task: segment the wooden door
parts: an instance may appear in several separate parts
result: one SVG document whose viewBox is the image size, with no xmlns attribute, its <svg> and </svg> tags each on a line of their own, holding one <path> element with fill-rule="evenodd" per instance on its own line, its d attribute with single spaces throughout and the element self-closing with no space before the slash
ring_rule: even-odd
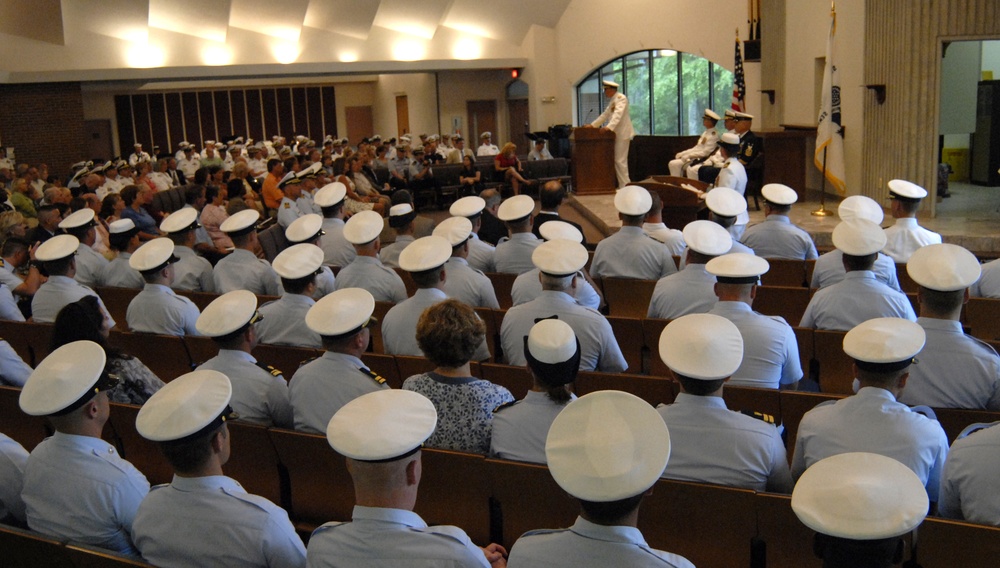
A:
<svg viewBox="0 0 1000 568">
<path fill-rule="evenodd" d="M 84 125 L 86 141 L 86 155 L 88 159 L 99 157 L 107 160 L 115 155 L 111 134 L 111 121 L 107 119 L 99 119 L 95 120 L 86 120 Z"/>
<path fill-rule="evenodd" d="M 501 146 L 499 133 L 497 131 L 497 104 L 496 100 L 467 101 L 468 124 L 467 147 L 472 148 L 474 152 L 479 145 L 480 141 L 479 135 L 483 132 L 490 131 L 493 135 L 493 143 Z"/>
<path fill-rule="evenodd" d="M 528 139 L 525 137 L 525 133 L 529 132 L 529 107 L 527 99 L 512 99 L 507 101 L 509 122 L 509 140 L 518 146 L 518 154 L 527 154 L 531 149 L 531 145 Z"/>
<path fill-rule="evenodd" d="M 406 95 L 396 96 L 397 133 L 397 137 L 400 137 L 410 132 L 409 126 L 408 105 L 408 98 Z"/>
<path fill-rule="evenodd" d="M 371 106 L 355 106 L 345 108 L 345 112 L 347 125 L 347 135 L 352 144 L 356 144 L 363 138 L 373 136 L 373 112 Z"/>
</svg>

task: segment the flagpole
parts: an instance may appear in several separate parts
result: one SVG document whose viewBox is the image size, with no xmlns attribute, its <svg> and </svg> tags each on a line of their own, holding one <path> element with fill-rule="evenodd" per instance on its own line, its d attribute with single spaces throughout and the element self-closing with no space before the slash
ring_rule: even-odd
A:
<svg viewBox="0 0 1000 568">
<path fill-rule="evenodd" d="M 824 146 L 823 153 L 823 164 L 821 186 L 821 199 L 820 208 L 811 212 L 811 215 L 823 217 L 832 215 L 830 211 L 825 209 L 825 192 L 826 170 L 827 148 Z"/>
</svg>

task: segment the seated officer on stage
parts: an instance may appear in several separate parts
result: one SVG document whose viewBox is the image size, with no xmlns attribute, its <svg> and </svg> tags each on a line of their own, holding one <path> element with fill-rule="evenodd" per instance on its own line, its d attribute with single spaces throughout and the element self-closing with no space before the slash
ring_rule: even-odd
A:
<svg viewBox="0 0 1000 568">
<path fill-rule="evenodd" d="M 649 191 L 642 187 L 630 185 L 615 191 L 614 203 L 623 224 L 619 231 L 600 241 L 597 245 L 590 271 L 590 276 L 656 280 L 677 271 L 670 250 L 662 243 L 645 234 L 642 228 L 646 215 L 652 207 L 652 199 Z"/>
<path fill-rule="evenodd" d="M 683 176 L 683 171 L 689 163 L 696 160 L 700 162 L 710 156 L 716 149 L 719 136 L 716 127 L 720 116 L 710 109 L 705 109 L 702 119 L 705 130 L 700 136 L 695 146 L 677 153 L 674 160 L 669 161 L 668 167 L 671 176 L 678 177 Z"/>
<path fill-rule="evenodd" d="M 404 301 L 407 297 L 406 289 L 402 280 L 394 270 L 383 265 L 378 257 L 381 246 L 379 235 L 383 227 L 381 215 L 373 211 L 363 211 L 353 215 L 345 225 L 343 233 L 345 239 L 355 247 L 356 258 L 348 265 L 342 268 L 336 279 L 335 286 L 337 290 L 355 287 L 368 290 L 377 301 L 396 303 Z"/>
<path fill-rule="evenodd" d="M 55 434 L 39 443 L 31 453 L 25 468 L 22 494 L 29 528 L 50 537 L 96 546 L 131 555 L 139 554 L 132 543 L 133 522 L 138 506 L 149 490 L 147 479 L 130 463 L 120 457 L 113 446 L 100 438 L 109 416 L 108 390 L 117 384 L 117 378 L 106 373 L 106 354 L 102 347 L 90 341 L 76 341 L 56 349 L 41 362 L 29 378 L 19 397 L 20 409 L 30 416 L 45 416 L 55 430 Z"/>
<path fill-rule="evenodd" d="M 198 211 L 193 207 L 184 207 L 168 216 L 160 225 L 160 229 L 174 244 L 174 254 L 179 259 L 174 265 L 174 277 L 171 287 L 175 290 L 214 293 L 215 289 L 212 265 L 207 259 L 195 253 L 193 249 L 197 240 L 196 232 L 203 228 L 198 221 Z"/>
<path fill-rule="evenodd" d="M 220 226 L 220 230 L 228 235 L 234 244 L 235 250 L 217 263 L 214 270 L 214 279 L 217 292 L 223 294 L 236 290 L 247 290 L 255 294 L 276 296 L 281 294 L 280 279 L 266 260 L 257 257 L 255 252 L 258 248 L 257 225 L 261 215 L 254 209 L 247 209 L 231 215 Z"/>
<path fill-rule="evenodd" d="M 361 395 L 389 388 L 386 380 L 368 368 L 361 359 L 371 340 L 370 327 L 379 322 L 372 317 L 376 302 L 369 292 L 359 288 L 346 288 L 335 292 L 318 301 L 307 313 L 305 321 L 311 330 L 320 335 L 325 353 L 321 356 L 306 362 L 295 372 L 289 385 L 289 395 L 294 415 L 295 430 L 322 434 L 332 416 L 344 405 Z"/>
<path fill-rule="evenodd" d="M 240 415 L 241 419 L 269 426 L 288 428 L 292 426 L 292 410 L 289 402 L 287 384 L 280 371 L 257 361 L 250 353 L 259 344 L 255 327 L 261 316 L 256 308 L 257 302 L 255 295 L 245 290 L 237 290 L 218 297 L 207 306 L 197 321 L 197 329 L 203 335 L 212 338 L 219 347 L 218 355 L 201 364 L 196 370 L 212 370 L 222 372 L 230 379 L 234 392 L 231 403 Z"/>
<path fill-rule="evenodd" d="M 790 187 L 780 184 L 767 184 L 761 190 L 765 203 L 765 221 L 748 227 L 741 241 L 754 250 L 757 255 L 768 258 L 799 260 L 815 260 L 818 256 L 812 236 L 791 223 L 788 216 L 792 206 L 797 200 L 797 193 Z"/>
<path fill-rule="evenodd" d="M 540 296 L 542 292 L 539 269 L 537 267 L 520 275 L 514 280 L 511 291 L 512 304 L 516 306 L 533 300 Z M 598 310 L 603 302 L 603 298 L 586 271 L 580 270 L 577 274 L 576 284 L 568 291 L 579 304 L 586 307 Z M 583 235 L 576 227 L 562 221 L 551 221 L 539 227 L 541 236 L 545 241 L 564 239 L 583 244 Z"/>
<path fill-rule="evenodd" d="M 708 220 L 696 220 L 686 225 L 683 232 L 687 247 L 685 257 L 687 262 L 682 270 L 661 279 L 655 285 L 648 309 L 647 318 L 672 319 L 688 314 L 708 312 L 718 302 L 714 289 L 716 278 L 705 270 L 705 264 L 712 259 L 729 251 L 732 247 L 732 239 L 728 232 L 720 226 Z"/>
<path fill-rule="evenodd" d="M 560 487 L 580 502 L 581 512 L 572 526 L 565 529 L 529 531 L 519 538 L 512 548 L 509 560 L 509 567 L 559 567 L 616 566 L 694 568 L 688 560 L 678 555 L 649 548 L 637 527 L 639 507 L 667 466 L 671 451 L 670 434 L 661 417 L 648 403 L 633 395 L 618 391 L 605 390 L 588 394 L 571 403 L 557 416 L 548 432 L 545 450 L 550 473 Z"/>
<path fill-rule="evenodd" d="M 706 159 L 692 159 L 686 166 L 686 176 L 690 179 L 699 180 L 699 170 L 705 166 L 719 168 L 725 162 L 720 149 L 716 146 Z M 729 108 L 725 110 L 723 117 L 725 132 L 735 133 L 736 115 L 736 111 Z"/>
<path fill-rule="evenodd" d="M 321 239 L 325 234 L 323 228 L 324 220 L 319 214 L 309 213 L 292 222 L 285 231 L 285 236 L 290 245 L 303 244 L 309 244 L 321 249 Z M 325 257 L 325 252 L 320 258 L 321 264 L 315 277 L 315 289 L 312 295 L 313 299 L 317 300 L 335 290 L 335 276 L 329 267 L 322 264 Z"/>
<path fill-rule="evenodd" d="M 709 314 L 691 314 L 676 319 L 665 327 L 659 339 L 659 354 L 682 389 L 672 404 L 658 407 L 658 411 L 671 431 L 671 460 L 663 474 L 664 478 L 722 485 L 762 491 L 789 493 L 792 486 L 784 444 L 771 416 L 754 417 L 727 409 L 722 397 L 724 385 L 743 362 L 744 339 L 736 326 L 725 318 Z"/>
<path fill-rule="evenodd" d="M 57 235 L 40 244 L 35 252 L 35 259 L 42 264 L 49 276 L 33 296 L 31 305 L 33 321 L 40 323 L 53 323 L 63 307 L 88 295 L 97 297 L 108 329 L 114 328 L 115 322 L 99 297 L 92 289 L 81 284 L 74 280 L 76 268 L 76 251 L 79 245 L 79 240 L 71 235 Z"/>
<path fill-rule="evenodd" d="M 863 219 L 881 225 L 884 215 L 881 205 L 868 197 L 856 195 L 847 197 L 838 205 L 838 215 L 842 222 Z M 842 281 L 846 274 L 842 260 L 844 253 L 837 248 L 820 256 L 816 261 L 811 281 L 810 287 L 818 289 Z M 880 252 L 873 265 L 872 271 L 877 279 L 896 291 L 903 292 L 898 282 L 895 262 L 887 255 Z"/>
<path fill-rule="evenodd" d="M 904 263 L 908 261 L 913 252 L 923 246 L 942 243 L 941 235 L 920 227 L 916 218 L 922 199 L 927 196 L 927 191 L 923 188 L 905 180 L 895 179 L 888 182 L 891 201 L 891 214 L 896 220 L 895 225 L 885 229 L 887 241 L 883 251 L 897 263 Z"/>
<path fill-rule="evenodd" d="M 315 303 L 313 296 L 316 285 L 316 279 L 322 268 L 323 251 L 313 244 L 301 243 L 285 249 L 274 258 L 273 268 L 281 278 L 283 290 L 281 297 L 277 300 L 263 304 L 260 308 L 262 319 L 255 325 L 259 343 L 310 348 L 320 348 L 321 344 L 319 335 L 309 329 L 305 322 L 305 315 Z"/>
<path fill-rule="evenodd" d="M 231 444 L 227 421 L 237 418 L 230 404 L 232 386 L 225 374 L 201 369 L 176 378 L 149 399 L 136 416 L 136 429 L 140 435 L 157 444 L 174 471 L 171 483 L 154 487 L 139 506 L 134 525 L 135 543 L 145 560 L 163 568 L 197 566 L 305 567 L 305 549 L 285 511 L 266 499 L 246 492 L 237 481 L 223 475 L 223 467 L 230 458 Z"/>
<path fill-rule="evenodd" d="M 905 544 L 903 537 L 918 527 L 927 515 L 929 503 L 919 478 L 904 465 L 893 459 L 873 453 L 856 452 L 837 455 L 819 461 L 800 478 L 792 494 L 791 505 L 793 512 L 804 525 L 816 532 L 813 545 L 814 554 L 823 560 L 823 568 L 889 568 L 903 561 Z"/>
<path fill-rule="evenodd" d="M 468 259 L 470 252 L 470 244 L 473 239 L 472 224 L 467 217 L 451 217 L 441 222 L 434 228 L 433 235 L 446 239 L 452 247 L 452 254 L 445 264 L 447 277 L 444 283 L 444 291 L 448 297 L 454 298 L 472 307 L 480 307 L 500 309 L 492 282 L 482 271 L 469 266 Z"/>
<path fill-rule="evenodd" d="M 179 260 L 174 254 L 174 244 L 170 239 L 161 237 L 145 242 L 129 259 L 129 265 L 141 274 L 145 282 L 144 289 L 132 299 L 127 308 L 126 318 L 130 331 L 174 336 L 197 335 L 196 322 L 200 314 L 198 308 L 189 298 L 175 294 L 170 286 L 174 279 L 174 263 Z"/>
<path fill-rule="evenodd" d="M 483 198 L 476 196 L 467 196 L 457 200 L 449 207 L 449 212 L 452 216 L 468 218 L 472 225 L 472 235 L 469 242 L 469 253 L 467 259 L 470 267 L 485 272 L 495 272 L 495 247 L 481 239 L 478 233 L 482 226 L 483 218 L 483 212 L 486 206 L 486 202 Z"/>
<path fill-rule="evenodd" d="M 437 416 L 434 405 L 421 394 L 402 390 L 388 390 L 362 395 L 342 407 L 329 422 L 326 432 L 331 447 L 345 457 L 353 482 L 356 503 L 350 523 L 332 522 L 323 525 L 313 532 L 308 548 L 308 565 L 313 568 L 332 567 L 372 568 L 400 564 L 414 568 L 436 568 L 442 566 L 500 568 L 506 565 L 504 548 L 496 543 L 481 549 L 473 543 L 462 529 L 452 526 L 429 526 L 413 511 L 421 478 L 421 445 L 435 431 Z"/>
<path fill-rule="evenodd" d="M 497 272 L 505 273 L 522 274 L 534 268 L 531 261 L 532 252 L 543 242 L 532 233 L 532 213 L 534 209 L 534 200 L 528 195 L 516 195 L 501 203 L 496 216 L 505 223 L 510 234 L 510 238 L 501 238 L 496 248 L 494 255 L 495 268 Z"/>
</svg>

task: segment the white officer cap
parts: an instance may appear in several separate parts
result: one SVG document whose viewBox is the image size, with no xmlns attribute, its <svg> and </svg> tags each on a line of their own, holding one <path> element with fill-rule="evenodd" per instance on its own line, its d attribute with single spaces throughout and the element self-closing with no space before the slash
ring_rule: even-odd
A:
<svg viewBox="0 0 1000 568">
<path fill-rule="evenodd" d="M 144 403 L 136 418 L 136 429 L 142 437 L 155 442 L 175 441 L 209 432 L 233 417 L 233 410 L 229 404 L 232 396 L 231 382 L 225 374 L 214 370 L 196 370 L 176 378 L 165 385 Z"/>
<path fill-rule="evenodd" d="M 685 315 L 670 322 L 664 329 L 659 339 L 659 354 L 664 363 L 676 374 L 699 380 L 716 380 L 730 377 L 741 365 L 743 358 L 743 338 L 738 328 L 727 319 L 713 314 L 701 313 Z"/>
<path fill-rule="evenodd" d="M 109 234 L 120 234 L 129 232 L 137 228 L 131 219 L 119 219 L 109 224 Z"/>
<path fill-rule="evenodd" d="M 378 321 L 371 317 L 375 308 L 375 298 L 366 290 L 359 288 L 343 288 L 326 295 L 310 308 L 306 315 L 305 321 L 310 330 L 323 336 L 338 336 L 356 333 L 373 321 Z"/>
<path fill-rule="evenodd" d="M 322 208 L 334 206 L 343 201 L 346 195 L 346 185 L 341 182 L 334 182 L 325 186 L 316 192 L 314 198 L 314 202 Z"/>
<path fill-rule="evenodd" d="M 225 147 L 225 145 L 224 144 L 220 142 L 216 142 L 215 144 L 215 148 L 217 149 L 221 149 Z"/>
<path fill-rule="evenodd" d="M 724 111 L 724 115 L 727 119 L 731 119 L 736 117 L 736 111 L 735 111 L 730 108 Z"/>
<path fill-rule="evenodd" d="M 161 237 L 148 241 L 139 247 L 128 259 L 129 266 L 133 269 L 139 272 L 144 272 L 157 270 L 172 262 L 176 262 L 180 259 L 173 255 L 175 245 L 169 238 Z"/>
<path fill-rule="evenodd" d="M 651 487 L 664 472 L 670 453 L 670 436 L 665 422 L 652 406 L 632 394 L 611 390 L 604 390 L 588 394 L 569 404 L 557 415 L 548 432 L 545 449 L 550 473 L 560 487 L 574 497 L 591 502 L 609 502 L 630 498 L 643 493 Z"/>
<path fill-rule="evenodd" d="M 924 485 L 912 470 L 896 460 L 879 454 L 860 452 L 851 452 L 836 455 L 818 461 L 806 470 L 795 485 L 791 499 L 792 510 L 803 524 L 816 532 L 835 537 L 854 540 L 875 540 L 900 536 L 913 530 L 923 521 L 929 508 L 929 501 Z"/>
<path fill-rule="evenodd" d="M 715 275 L 718 282 L 725 284 L 753 284 L 759 281 L 760 276 L 768 272 L 769 264 L 767 260 L 753 254 L 740 252 L 727 254 L 711 259 L 705 266 L 706 270 L 711 274 Z"/>
<path fill-rule="evenodd" d="M 492 137 L 492 133 L 488 131 L 486 131 L 481 134 L 481 139 L 491 138 Z"/>
<path fill-rule="evenodd" d="M 172 213 L 164 219 L 160 226 L 161 231 L 168 234 L 178 233 L 195 229 L 200 227 L 198 220 L 198 211 L 192 207 L 185 207 Z"/>
<path fill-rule="evenodd" d="M 486 205 L 485 200 L 477 196 L 467 196 L 457 200 L 449 207 L 449 213 L 454 216 L 467 217 L 473 217 L 481 214 Z"/>
<path fill-rule="evenodd" d="M 196 328 L 199 333 L 208 337 L 224 337 L 237 331 L 258 319 L 257 306 L 257 298 L 253 293 L 246 290 L 235 290 L 220 296 L 211 302 L 201 313 L 196 322 Z"/>
<path fill-rule="evenodd" d="M 535 324 L 524 339 L 524 354 L 530 368 L 547 384 L 563 385 L 575 381 L 579 370 L 581 351 L 579 342 L 571 327 L 566 322 L 556 319 L 543 319 Z"/>
<path fill-rule="evenodd" d="M 461 216 L 454 216 L 446 219 L 437 225 L 433 230 L 432 234 L 446 239 L 452 247 L 457 247 L 465 243 L 471 237 L 472 231 L 472 223 L 467 217 Z"/>
<path fill-rule="evenodd" d="M 742 120 L 753 120 L 754 116 L 747 113 L 737 111 L 736 113 L 735 111 L 735 117 Z"/>
<path fill-rule="evenodd" d="M 602 84 L 604 87 L 608 87 L 618 89 L 620 85 L 616 82 L 609 80 L 604 80 L 603 79 Z"/>
<path fill-rule="evenodd" d="M 639 186 L 632 185 L 629 185 L 617 190 L 614 197 L 614 204 L 616 209 L 621 213 L 625 215 L 644 215 L 649 212 L 652 206 L 652 199 L 648 190 Z"/>
<path fill-rule="evenodd" d="M 301 243 L 290 246 L 277 255 L 272 264 L 272 268 L 280 277 L 291 280 L 302 278 L 317 274 L 321 268 L 324 256 L 322 249 L 313 244 Z"/>
<path fill-rule="evenodd" d="M 786 206 L 794 204 L 797 200 L 798 196 L 795 190 L 784 184 L 772 183 L 763 186 L 761 190 L 761 194 L 767 202 L 780 206 Z"/>
<path fill-rule="evenodd" d="M 891 372 L 905 368 L 914 362 L 914 356 L 920 352 L 925 342 L 925 333 L 922 327 L 916 323 L 902 318 L 885 317 L 868 320 L 856 326 L 845 335 L 843 342 L 844 353 L 854 359 L 860 368 L 878 372 Z"/>
<path fill-rule="evenodd" d="M 416 392 L 398 389 L 390 389 L 368 393 L 349 402 L 334 414 L 327 427 L 327 439 L 332 448 L 342 455 L 351 459 L 370 462 L 389 461 L 405 457 L 418 449 L 433 433 L 437 424 L 437 412 L 432 402 L 424 396 Z"/>
<path fill-rule="evenodd" d="M 525 195 L 516 195 L 502 202 L 498 210 L 498 218 L 503 221 L 508 222 L 516 221 L 524 218 L 530 215 L 534 209 L 534 201 L 532 197 Z"/>
<path fill-rule="evenodd" d="M 582 243 L 583 239 L 582 233 L 575 226 L 563 221 L 553 220 L 546 222 L 539 226 L 539 233 L 544 240 L 551 240 L 562 239 Z"/>
<path fill-rule="evenodd" d="M 323 234 L 322 226 L 323 218 L 318 214 L 310 213 L 297 218 L 286 228 L 285 233 L 286 239 L 291 243 L 302 243 L 313 239 Z"/>
<path fill-rule="evenodd" d="M 390 227 L 397 228 L 403 227 L 412 221 L 416 216 L 413 206 L 409 203 L 400 203 L 390 207 L 388 222 Z"/>
<path fill-rule="evenodd" d="M 876 253 L 885 247 L 887 240 L 884 230 L 877 224 L 863 219 L 857 219 L 850 221 L 843 221 L 836 226 L 832 234 L 832 240 L 835 247 L 844 253 L 855 256 L 864 256 Z"/>
<path fill-rule="evenodd" d="M 710 256 L 715 256 L 726 254 L 732 247 L 732 238 L 727 230 L 715 222 L 704 220 L 697 220 L 687 224 L 683 230 L 683 236 L 686 243 L 689 248 L 699 253 Z"/>
<path fill-rule="evenodd" d="M 134 147 L 138 148 L 142 147 L 142 144 L 139 142 L 135 142 L 134 145 Z"/>
<path fill-rule="evenodd" d="M 296 172 L 289 172 L 282 177 L 277 186 L 282 189 L 289 185 L 296 185 L 302 182 L 298 177 Z"/>
<path fill-rule="evenodd" d="M 703 116 L 706 118 L 710 118 L 710 119 L 718 121 L 721 117 L 715 112 L 713 110 L 709 109 L 706 108 Z"/>
<path fill-rule="evenodd" d="M 888 186 L 891 198 L 900 199 L 906 201 L 919 201 L 928 195 L 927 190 L 911 182 L 900 179 L 893 179 L 888 182 Z"/>
<path fill-rule="evenodd" d="M 188 141 L 184 140 L 185 141 L 181 141 L 178 145 L 179 148 L 186 149 L 190 147 L 191 145 Z"/>
<path fill-rule="evenodd" d="M 67 231 L 79 228 L 94 226 L 96 225 L 94 211 L 88 207 L 86 207 L 70 214 L 58 224 L 58 227 Z"/>
<path fill-rule="evenodd" d="M 556 277 L 569 276 L 574 274 L 584 267 L 588 259 L 587 249 L 581 243 L 562 239 L 554 239 L 543 243 L 534 249 L 531 258 L 533 264 L 543 273 Z"/>
<path fill-rule="evenodd" d="M 733 189 L 725 187 L 715 187 L 705 194 L 705 201 L 707 206 L 712 212 L 718 216 L 727 217 L 735 217 L 747 210 L 747 205 L 746 198 L 738 192 Z"/>
<path fill-rule="evenodd" d="M 443 237 L 433 235 L 417 239 L 405 247 L 401 252 L 398 260 L 400 268 L 409 272 L 422 272 L 440 268 L 451 257 L 452 249 L 451 243 Z"/>
<path fill-rule="evenodd" d="M 980 277 L 982 269 L 977 257 L 961 246 L 945 243 L 922 246 L 912 254 L 906 265 L 907 272 L 914 281 L 922 287 L 943 292 L 963 290 L 975 283 Z"/>
<path fill-rule="evenodd" d="M 215 145 L 215 141 L 213 140 L 207 140 L 204 142 L 204 146 L 207 147 L 211 146 L 214 147 Z"/>
<path fill-rule="evenodd" d="M 246 209 L 233 214 L 220 224 L 220 230 L 232 236 L 238 236 L 249 233 L 256 229 L 256 225 L 260 217 L 259 212 L 254 209 Z"/>
<path fill-rule="evenodd" d="M 859 195 L 854 195 L 844 198 L 838 207 L 838 215 L 842 221 L 847 221 L 857 219 L 864 219 L 880 225 L 884 218 L 884 212 L 881 206 L 874 200 L 868 197 Z"/>
<path fill-rule="evenodd" d="M 105 375 L 106 354 L 103 348 L 95 342 L 87 341 L 76 341 L 60 347 L 48 355 L 35 369 L 30 375 L 19 396 L 19 404 L 22 411 L 31 416 L 47 416 L 67 413 L 78 408 L 90 400 L 97 392 L 111 388 L 117 382 Z"/>
<path fill-rule="evenodd" d="M 729 132 L 725 132 L 720 138 L 717 144 L 720 146 L 739 146 L 740 142 L 739 136 L 737 134 Z"/>
<path fill-rule="evenodd" d="M 356 245 L 363 245 L 371 242 L 378 238 L 383 228 L 382 216 L 378 213 L 371 210 L 359 212 L 353 215 L 345 224 L 343 231 L 344 238 L 349 242 Z"/>
<path fill-rule="evenodd" d="M 79 246 L 79 241 L 76 236 L 64 234 L 52 237 L 41 244 L 36 250 L 35 254 L 36 260 L 41 262 L 56 261 L 70 256 L 76 253 Z"/>
</svg>

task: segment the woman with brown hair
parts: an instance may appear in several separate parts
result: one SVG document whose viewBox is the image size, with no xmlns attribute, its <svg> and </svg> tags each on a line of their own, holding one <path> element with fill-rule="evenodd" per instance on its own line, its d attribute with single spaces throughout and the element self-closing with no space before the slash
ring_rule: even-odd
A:
<svg viewBox="0 0 1000 568">
<path fill-rule="evenodd" d="M 387 196 L 381 195 L 377 189 L 373 187 L 361 171 L 363 163 L 360 156 L 355 155 L 345 160 L 344 165 L 346 169 L 337 179 L 347 187 L 347 197 L 345 203 L 345 211 L 350 214 L 368 210 L 376 211 L 384 217 L 390 206 L 390 200 Z M 336 160 L 334 166 L 336 171 L 340 160 Z"/>
<path fill-rule="evenodd" d="M 507 142 L 501 149 L 494 159 L 495 177 L 495 181 L 509 183 L 513 190 L 514 196 L 519 194 L 521 185 L 532 186 L 538 184 L 537 180 L 528 180 L 522 176 L 523 169 L 520 161 L 516 155 L 516 145 L 511 142 Z"/>
</svg>

